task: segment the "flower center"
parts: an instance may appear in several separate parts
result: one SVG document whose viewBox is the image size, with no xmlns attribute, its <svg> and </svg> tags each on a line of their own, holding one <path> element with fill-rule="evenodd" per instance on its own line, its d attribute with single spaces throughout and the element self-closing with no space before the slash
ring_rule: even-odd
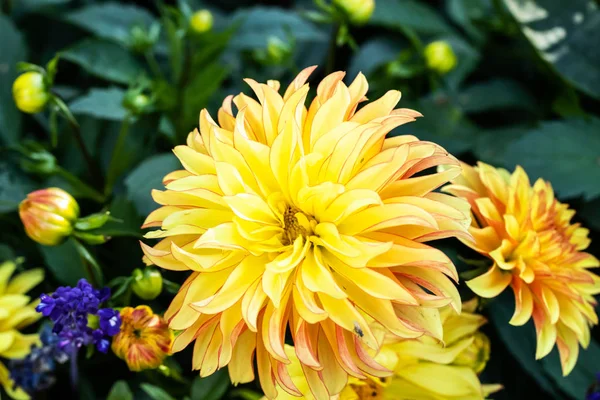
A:
<svg viewBox="0 0 600 400">
<path fill-rule="evenodd" d="M 285 211 L 283 217 L 284 230 L 282 240 L 283 245 L 291 245 L 299 235 L 306 237 L 311 235 L 313 233 L 313 229 L 317 223 L 313 218 L 306 215 L 298 209 L 289 205 Z"/>
</svg>

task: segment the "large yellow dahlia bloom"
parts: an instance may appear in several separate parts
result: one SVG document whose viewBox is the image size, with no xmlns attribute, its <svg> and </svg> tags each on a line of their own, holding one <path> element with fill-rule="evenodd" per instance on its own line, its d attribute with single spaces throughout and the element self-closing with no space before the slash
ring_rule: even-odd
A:
<svg viewBox="0 0 600 400">
<path fill-rule="evenodd" d="M 366 375 L 383 376 L 392 373 L 369 357 L 367 350 L 379 347 L 367 320 L 371 317 L 396 337 L 415 338 L 425 334 L 440 338 L 442 333 L 438 308 L 450 304 L 459 311 L 460 298 L 452 280 L 458 277 L 449 257 L 422 242 L 450 236 L 468 237 L 468 203 L 433 190 L 460 174 L 459 162 L 438 145 L 407 136 L 385 138 L 388 131 L 421 115 L 413 110 L 395 109 L 401 94 L 394 90 L 357 110 L 369 87 L 360 73 L 349 87 L 342 82 L 344 72 L 331 73 L 318 85 L 316 97 L 307 109 L 304 104 L 310 87 L 305 83 L 313 67 L 301 72 L 281 96 L 276 80 L 263 85 L 247 78 L 259 101 L 242 94 L 226 98 L 215 122 L 204 109 L 200 115 L 200 130 L 189 134 L 187 145 L 173 149 L 185 169 L 165 176 L 166 191 L 153 191 L 153 199 L 163 206 L 147 217 L 144 227 L 162 227 L 146 237 L 163 239 L 153 247 L 141 244 L 147 261 L 169 270 L 192 271 L 165 314 L 172 329 L 182 331 L 174 340 L 173 351 L 179 351 L 195 340 L 193 366 L 204 377 L 227 365 L 234 384 L 254 380 L 253 361 L 255 350 L 261 385 L 269 398 L 277 396 L 275 381 L 289 393 L 299 395 L 285 368 L 290 361 L 283 342 L 289 331 L 304 373 L 316 398 L 327 398 L 342 391 L 349 375 L 362 379 Z M 421 173 L 429 168 L 448 164 L 444 172 Z M 240 110 L 234 115 L 232 103 Z"/>
<path fill-rule="evenodd" d="M 484 317 L 473 313 L 475 306 L 474 301 L 464 305 L 468 311 L 458 315 L 449 306 L 440 311 L 444 330 L 443 343 L 427 335 L 417 339 L 398 340 L 388 335 L 377 335 L 385 343 L 375 357 L 376 362 L 395 372 L 391 377 L 380 377 L 368 376 L 365 380 L 351 377 L 348 384 L 339 395 L 331 398 L 342 400 L 460 400 L 483 400 L 489 394 L 501 389 L 501 385 L 489 385 L 481 384 L 478 375 L 484 369 L 490 354 L 489 341 L 485 335 L 477 330 L 486 322 Z M 292 346 L 286 345 L 286 351 L 291 361 L 288 370 L 292 380 L 302 393 L 305 399 L 314 400 Z M 293 400 L 297 398 L 283 392 L 278 395 L 277 400 Z"/>
<path fill-rule="evenodd" d="M 532 187 L 524 170 L 518 166 L 512 174 L 503 169 L 498 169 L 479 162 L 477 167 L 463 166 L 463 173 L 443 190 L 470 201 L 474 218 L 469 230 L 475 241 L 464 241 L 467 245 L 493 260 L 493 264 L 488 271 L 466 283 L 474 292 L 483 297 L 490 298 L 497 296 L 510 285 L 514 292 L 516 308 L 510 323 L 514 325 L 524 325 L 532 316 L 537 330 L 537 342 L 536 359 L 547 355 L 557 343 L 564 375 L 568 375 L 573 368 L 578 356 L 578 343 L 586 348 L 590 341 L 590 325 L 599 323 L 594 309 L 595 301 L 593 295 L 600 293 L 600 278 L 587 270 L 600 265 L 595 257 L 582 251 L 589 246 L 588 230 L 570 222 L 575 212 L 555 199 L 551 185 L 539 178 Z"/>
<path fill-rule="evenodd" d="M 25 294 L 44 279 L 44 269 L 34 269 L 23 272 L 10 279 L 16 269 L 17 264 L 11 260 L 0 264 L 0 357 L 7 359 L 22 359 L 30 353 L 32 345 L 39 344 L 39 334 L 23 334 L 18 331 L 37 321 L 42 315 L 35 310 L 38 301 L 31 302 L 31 298 Z M 15 388 L 8 369 L 4 364 L 0 362 L 0 383 L 11 398 L 21 400 L 30 399 L 29 395 L 20 388 Z"/>
</svg>

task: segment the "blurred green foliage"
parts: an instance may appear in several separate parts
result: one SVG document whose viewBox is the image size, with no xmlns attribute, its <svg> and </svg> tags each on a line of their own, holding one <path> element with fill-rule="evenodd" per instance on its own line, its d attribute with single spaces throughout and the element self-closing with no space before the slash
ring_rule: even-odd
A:
<svg viewBox="0 0 600 400">
<path fill-rule="evenodd" d="M 402 106 L 418 110 L 426 117 L 398 129 L 392 134 L 413 134 L 438 143 L 466 162 L 480 160 L 510 169 L 520 163 L 534 180 L 539 176 L 551 181 L 559 197 L 579 211 L 576 218 L 592 229 L 592 254 L 600 255 L 600 68 L 600 8 L 597 0 L 376 0 L 375 12 L 365 26 L 348 25 L 336 9 L 329 14 L 325 3 L 306 0 L 256 3 L 248 1 L 197 1 L 1 0 L 0 23 L 0 218 L 5 226 L 0 232 L 0 259 L 24 255 L 27 266 L 45 264 L 51 273 L 41 290 L 47 293 L 60 284 L 71 284 L 88 275 L 90 259 L 83 258 L 72 239 L 57 247 L 39 247 L 26 237 L 15 209 L 32 189 L 58 185 L 79 198 L 85 215 L 105 209 L 115 218 L 91 233 L 113 237 L 108 243 L 88 250 L 102 267 L 106 282 L 111 281 L 128 302 L 143 303 L 131 294 L 129 277 L 134 269 L 143 267 L 138 243 L 142 219 L 156 207 L 149 192 L 162 186 L 161 178 L 180 165 L 170 151 L 197 126 L 199 110 L 206 107 L 214 114 L 224 96 L 246 90 L 241 78 L 280 79 L 285 86 L 304 66 L 319 65 L 315 79 L 335 70 L 347 70 L 350 79 L 361 70 L 370 81 L 369 98 L 376 98 L 391 88 L 403 91 Z M 492 302 L 486 312 L 492 320 L 487 332 L 492 339 L 492 357 L 482 381 L 504 383 L 505 387 L 494 399 L 582 399 L 600 366 L 600 332 L 595 327 L 591 347 L 580 354 L 578 366 L 568 378 L 561 378 L 557 354 L 536 362 L 533 327 L 513 327 L 507 324 L 512 308 L 510 295 Z M 253 398 L 257 384 L 231 389 L 225 370 L 202 380 L 189 371 L 190 351 L 186 351 L 173 357 L 171 368 L 184 376 L 178 381 L 157 370 L 133 375 L 114 355 L 97 355 L 94 363 L 82 363 L 82 398 L 119 400 L 140 399 L 167 400 L 171 399 L 214 400 L 221 398 Z M 21 61 L 44 65 L 58 54 L 60 58 L 53 93 L 67 104 L 80 125 L 83 142 L 99 174 L 90 169 L 66 121 L 54 119 L 51 112 L 25 116 L 15 107 L 10 86 L 18 74 L 16 64 Z M 434 40 L 449 43 L 458 63 L 445 74 L 428 69 L 424 48 Z M 164 311 L 181 277 L 166 272 L 164 293 L 149 304 L 158 312 Z M 190 29 L 189 21 L 194 12 L 208 8 L 213 16 L 213 29 L 201 34 Z M 44 398 L 62 398 L 70 393 L 65 377 Z M 449 253 L 460 254 L 466 250 L 449 242 Z"/>
</svg>

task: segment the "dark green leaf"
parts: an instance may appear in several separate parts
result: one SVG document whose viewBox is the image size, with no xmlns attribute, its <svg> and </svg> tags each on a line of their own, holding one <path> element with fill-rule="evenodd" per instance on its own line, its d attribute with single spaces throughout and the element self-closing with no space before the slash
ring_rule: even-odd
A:
<svg viewBox="0 0 600 400">
<path fill-rule="evenodd" d="M 133 394 L 130 389 L 126 381 L 121 380 L 116 382 L 112 387 L 106 400 L 134 400 Z"/>
<path fill-rule="evenodd" d="M 399 39 L 394 40 L 383 37 L 379 37 L 368 41 L 361 45 L 359 49 L 352 58 L 348 72 L 348 76 L 353 77 L 361 72 L 368 77 L 373 72 L 379 67 L 384 64 L 395 59 L 399 54 L 402 48 L 402 43 Z"/>
<path fill-rule="evenodd" d="M 507 146 L 513 141 L 525 135 L 529 131 L 527 127 L 517 126 L 513 127 L 484 130 L 480 131 L 476 136 L 475 146 L 473 151 L 477 157 L 477 159 L 489 164 L 496 165 L 503 165 L 505 161 L 505 157 Z"/>
<path fill-rule="evenodd" d="M 597 198 L 592 201 L 584 203 L 577 211 L 577 215 L 584 219 L 587 224 L 593 229 L 600 230 L 600 198 Z"/>
<path fill-rule="evenodd" d="M 19 204 L 27 195 L 31 191 L 35 189 L 33 182 L 15 166 L 6 162 L 0 162 L 0 213 L 5 213 L 17 210 Z"/>
<path fill-rule="evenodd" d="M 432 141 L 441 145 L 449 152 L 455 154 L 459 154 L 468 150 L 473 146 L 474 139 L 477 135 L 478 129 L 473 123 L 466 119 L 461 109 L 452 103 L 450 98 L 443 94 L 438 94 L 420 101 L 410 107 L 422 113 L 423 117 L 418 119 L 414 122 L 402 126 L 394 131 L 394 133 L 403 134 L 413 134 L 422 140 Z"/>
<path fill-rule="evenodd" d="M 0 120 L 0 141 L 8 144 L 12 144 L 16 143 L 20 134 L 21 120 L 21 113 L 16 107 L 12 95 L 12 86 L 13 82 L 17 76 L 16 63 L 27 59 L 27 50 L 23 39 L 21 35 L 10 19 L 6 16 L 0 14 Z"/>
<path fill-rule="evenodd" d="M 242 23 L 230 43 L 231 47 L 238 50 L 244 50 L 260 48 L 264 48 L 267 46 L 268 38 L 272 36 L 277 37 L 282 40 L 287 41 L 287 37 L 291 32 L 297 42 L 318 42 L 327 41 L 327 35 L 316 26 L 310 22 L 301 18 L 297 13 L 279 8 L 258 6 L 251 9 L 238 12 L 234 14 L 233 19 L 234 23 Z"/>
<path fill-rule="evenodd" d="M 470 113 L 484 112 L 499 109 L 524 109 L 530 111 L 536 111 L 537 107 L 537 103 L 534 97 L 519 84 L 515 81 L 503 79 L 497 79 L 469 86 L 462 91 L 459 96 L 459 101 L 464 111 Z"/>
<path fill-rule="evenodd" d="M 61 58 L 75 63 L 79 65 L 91 74 L 111 81 L 128 85 L 145 72 L 143 68 L 133 55 L 121 46 L 117 44 L 101 40 L 88 38 L 81 41 L 61 53 Z"/>
<path fill-rule="evenodd" d="M 159 387 L 147 383 L 143 383 L 140 385 L 142 389 L 151 399 L 156 400 L 176 400 L 171 396 L 165 391 Z"/>
<path fill-rule="evenodd" d="M 468 42 L 458 35 L 449 35 L 447 36 L 437 37 L 436 40 L 444 40 L 450 44 L 456 56 L 458 63 L 451 71 L 444 75 L 444 79 L 451 88 L 458 89 L 462 83 L 476 67 L 479 61 L 480 57 L 479 51 Z"/>
<path fill-rule="evenodd" d="M 191 394 L 191 400 L 220 400 L 229 387 L 231 383 L 226 369 L 222 369 L 207 377 L 195 379 L 192 385 Z"/>
<path fill-rule="evenodd" d="M 93 88 L 86 94 L 76 99 L 69 104 L 69 107 L 74 114 L 80 114 L 92 116 L 96 118 L 110 120 L 115 120 L 119 121 L 125 119 L 126 111 L 122 104 L 125 92 L 121 89 L 112 87 L 107 89 Z"/>
<path fill-rule="evenodd" d="M 521 138 L 511 143 L 506 149 L 505 160 L 507 166 L 511 167 L 518 164 L 522 166 L 528 174 L 531 180 L 541 177 L 551 182 L 554 188 L 562 198 L 568 198 L 583 195 L 585 199 L 590 199 L 600 194 L 600 160 L 598 150 L 600 146 L 600 119 L 590 117 L 588 120 L 578 119 L 544 123 Z"/>
<path fill-rule="evenodd" d="M 545 372 L 563 392 L 569 395 L 573 400 L 584 399 L 587 391 L 591 383 L 595 381 L 599 368 L 598 360 L 600 360 L 600 347 L 593 339 L 588 348 L 580 350 L 576 366 L 568 376 L 564 377 L 560 366 L 560 359 L 556 347 L 551 354 L 540 360 Z"/>
<path fill-rule="evenodd" d="M 367 24 L 402 30 L 410 29 L 420 33 L 429 34 L 439 34 L 452 32 L 452 29 L 436 11 L 425 3 L 412 0 L 377 0 L 375 10 Z"/>
<path fill-rule="evenodd" d="M 49 269 L 60 283 L 73 286 L 82 278 L 89 278 L 89 275 L 86 263 L 80 255 L 75 244 L 73 239 L 70 239 L 58 246 L 44 246 L 40 245 L 39 248 Z"/>
<path fill-rule="evenodd" d="M 206 107 L 209 100 L 214 93 L 220 88 L 223 81 L 228 74 L 228 69 L 219 63 L 213 63 L 204 67 L 195 73 L 192 79 L 184 89 L 183 102 L 185 106 L 183 113 L 186 124 L 185 129 L 190 130 L 197 125 L 198 115 L 200 110 Z"/>
<path fill-rule="evenodd" d="M 503 0 L 512 14 L 519 23 L 524 34 L 540 56 L 560 74 L 580 90 L 596 98 L 600 98 L 600 47 L 598 43 L 598 32 L 600 28 L 600 9 L 595 1 L 585 0 L 572 0 L 568 1 L 558 0 Z"/>
<path fill-rule="evenodd" d="M 514 301 L 511 305 L 510 294 L 506 294 L 494 300 L 489 303 L 489 313 L 491 321 L 501 339 L 509 350 L 512 355 L 539 385 L 544 390 L 548 393 L 556 394 L 551 398 L 558 399 L 562 398 L 558 394 L 553 383 L 544 372 L 541 363 L 535 360 L 536 338 L 532 323 L 519 327 L 512 326 L 508 322 L 512 315 L 514 307 Z"/>
<path fill-rule="evenodd" d="M 166 153 L 153 156 L 145 160 L 132 171 L 127 177 L 125 181 L 125 185 L 127 190 L 127 197 L 135 206 L 140 215 L 147 215 L 152 211 L 159 206 L 152 200 L 151 193 L 152 189 L 164 189 L 162 182 L 163 177 L 168 173 L 181 168 L 181 165 L 175 156 L 170 153 Z"/>
<path fill-rule="evenodd" d="M 100 37 L 112 40 L 125 45 L 129 44 L 130 30 L 136 25 L 140 25 L 148 28 L 155 19 L 148 11 L 142 8 L 130 5 L 126 5 L 114 2 L 108 2 L 100 4 L 92 4 L 71 12 L 66 15 L 65 20 Z"/>
</svg>

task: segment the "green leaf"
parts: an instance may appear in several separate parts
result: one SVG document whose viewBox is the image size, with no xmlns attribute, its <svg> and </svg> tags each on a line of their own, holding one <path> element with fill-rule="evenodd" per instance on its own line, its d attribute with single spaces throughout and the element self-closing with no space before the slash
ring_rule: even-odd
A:
<svg viewBox="0 0 600 400">
<path fill-rule="evenodd" d="M 524 109 L 528 111 L 537 111 L 537 101 L 525 88 L 513 80 L 501 79 L 492 80 L 472 85 L 462 90 L 459 96 L 459 101 L 464 111 L 470 113 L 486 112 L 491 110 L 504 109 Z"/>
<path fill-rule="evenodd" d="M 348 76 L 354 78 L 360 71 L 367 77 L 382 65 L 397 58 L 402 48 L 402 42 L 397 39 L 393 40 L 385 37 L 376 37 L 362 44 L 357 52 L 353 55 L 348 72 Z"/>
<path fill-rule="evenodd" d="M 171 396 L 165 391 L 159 387 L 147 383 L 143 383 L 140 385 L 142 389 L 151 399 L 156 400 L 176 400 Z"/>
<path fill-rule="evenodd" d="M 88 115 L 96 118 L 110 120 L 115 120 L 119 121 L 124 119 L 126 115 L 126 111 L 122 104 L 125 93 L 122 89 L 113 87 L 108 89 L 100 88 L 93 88 L 86 94 L 76 99 L 69 104 L 69 108 L 73 114 L 79 114 Z"/>
<path fill-rule="evenodd" d="M 583 399 L 586 397 L 586 392 L 591 384 L 596 381 L 596 375 L 599 371 L 600 347 L 596 341 L 592 340 L 588 348 L 580 350 L 576 366 L 568 376 L 564 377 L 560 366 L 560 359 L 556 347 L 551 354 L 540 360 L 545 372 L 563 392 L 567 394 L 574 400 Z"/>
<path fill-rule="evenodd" d="M 183 113 L 186 131 L 193 129 L 198 123 L 198 114 L 200 110 L 206 107 L 211 96 L 220 88 L 222 83 L 228 74 L 228 68 L 217 62 L 205 66 L 197 71 L 193 76 L 192 80 L 185 86 L 183 97 L 184 108 Z"/>
<path fill-rule="evenodd" d="M 424 3 L 413 0 L 377 0 L 374 12 L 368 23 L 369 25 L 380 26 L 399 30 L 410 29 L 422 34 L 440 34 L 453 32 L 453 30 L 433 8 Z"/>
<path fill-rule="evenodd" d="M 34 190 L 35 186 L 33 182 L 15 166 L 5 161 L 0 161 L 0 213 L 5 213 L 17 210 L 19 203 L 26 198 L 27 194 L 33 190 Z"/>
<path fill-rule="evenodd" d="M 600 160 L 598 152 L 600 148 L 600 119 L 591 117 L 587 119 L 574 119 L 552 122 L 544 122 L 538 128 L 531 131 L 521 138 L 511 143 L 507 147 L 505 155 L 505 164 L 510 167 L 519 164 L 524 168 L 532 181 L 540 177 L 550 182 L 561 197 L 569 198 L 581 195 L 587 200 L 600 195 Z"/>
<path fill-rule="evenodd" d="M 151 193 L 152 189 L 164 189 L 162 182 L 163 177 L 170 172 L 181 169 L 181 165 L 175 156 L 170 153 L 166 153 L 153 156 L 145 160 L 130 173 L 125 180 L 127 197 L 135 206 L 139 214 L 147 215 L 159 206 L 152 200 Z"/>
<path fill-rule="evenodd" d="M 534 330 L 531 322 L 524 326 L 516 327 L 509 324 L 514 308 L 514 300 L 511 304 L 510 294 L 506 293 L 490 302 L 488 306 L 490 319 L 498 334 L 512 355 L 529 375 L 536 381 L 541 388 L 549 394 L 553 394 L 552 398 L 557 399 L 561 399 L 557 392 L 553 383 L 543 371 L 541 363 L 535 360 L 536 339 Z"/>
<path fill-rule="evenodd" d="M 593 199 L 593 201 L 585 203 L 577 209 L 577 215 L 584 219 L 587 224 L 592 228 L 596 230 L 600 230 L 600 198 Z"/>
<path fill-rule="evenodd" d="M 507 7 L 519 24 L 525 36 L 541 57 L 569 82 L 580 90 L 595 98 L 600 98 L 600 50 L 597 33 L 600 29 L 600 9 L 595 1 L 585 0 L 503 0 Z"/>
<path fill-rule="evenodd" d="M 259 48 L 266 48 L 269 37 L 273 36 L 287 42 L 289 33 L 293 34 L 294 38 L 296 42 L 320 42 L 327 41 L 327 35 L 316 26 L 310 22 L 302 18 L 295 12 L 273 7 L 265 7 L 259 6 L 249 9 L 236 12 L 233 16 L 233 24 L 240 23 L 240 26 L 231 40 L 230 45 L 233 49 L 240 50 L 253 50 Z"/>
<path fill-rule="evenodd" d="M 88 270 L 85 262 L 79 253 L 73 239 L 69 239 L 62 244 L 57 246 L 45 246 L 39 245 L 39 249 L 42 254 L 46 264 L 56 279 L 62 284 L 74 286 L 80 278 L 89 278 Z"/>
<path fill-rule="evenodd" d="M 422 113 L 423 117 L 418 119 L 414 122 L 402 126 L 393 131 L 396 134 L 413 134 L 422 140 L 432 141 L 442 146 L 451 153 L 456 155 L 471 149 L 474 143 L 474 138 L 476 137 L 479 130 L 474 124 L 467 119 L 461 109 L 456 105 L 452 103 L 450 98 L 444 94 L 440 93 L 429 97 L 425 98 L 414 104 L 406 105 Z"/>
<path fill-rule="evenodd" d="M 191 392 L 191 400 L 220 400 L 226 392 L 230 385 L 229 376 L 226 369 L 222 369 L 207 377 L 195 379 L 192 385 Z"/>
<path fill-rule="evenodd" d="M 489 164 L 501 166 L 499 165 L 504 165 L 507 148 L 511 142 L 523 136 L 528 132 L 529 128 L 520 126 L 515 126 L 511 127 L 483 130 L 478 133 L 475 138 L 475 145 L 473 151 L 477 157 L 477 159 Z"/>
<path fill-rule="evenodd" d="M 16 108 L 12 94 L 12 84 L 18 74 L 16 68 L 16 63 L 27 59 L 27 50 L 22 36 L 12 22 L 7 16 L 0 14 L 0 47 L 0 141 L 9 144 L 13 144 L 17 142 L 21 131 L 21 112 Z"/>
<path fill-rule="evenodd" d="M 134 400 L 133 394 L 130 389 L 126 381 L 121 380 L 114 383 L 110 391 L 106 400 Z"/>
<path fill-rule="evenodd" d="M 99 37 L 114 41 L 128 46 L 131 28 L 136 25 L 140 25 L 148 28 L 156 19 L 146 10 L 139 7 L 113 2 L 98 4 L 92 4 L 66 14 L 65 20 L 81 28 L 94 34 Z"/>
<path fill-rule="evenodd" d="M 61 58 L 68 60 L 79 65 L 92 75 L 111 81 L 128 85 L 141 75 L 144 74 L 144 69 L 134 56 L 120 45 L 102 40 L 88 38 L 79 42 L 61 53 Z"/>
</svg>

